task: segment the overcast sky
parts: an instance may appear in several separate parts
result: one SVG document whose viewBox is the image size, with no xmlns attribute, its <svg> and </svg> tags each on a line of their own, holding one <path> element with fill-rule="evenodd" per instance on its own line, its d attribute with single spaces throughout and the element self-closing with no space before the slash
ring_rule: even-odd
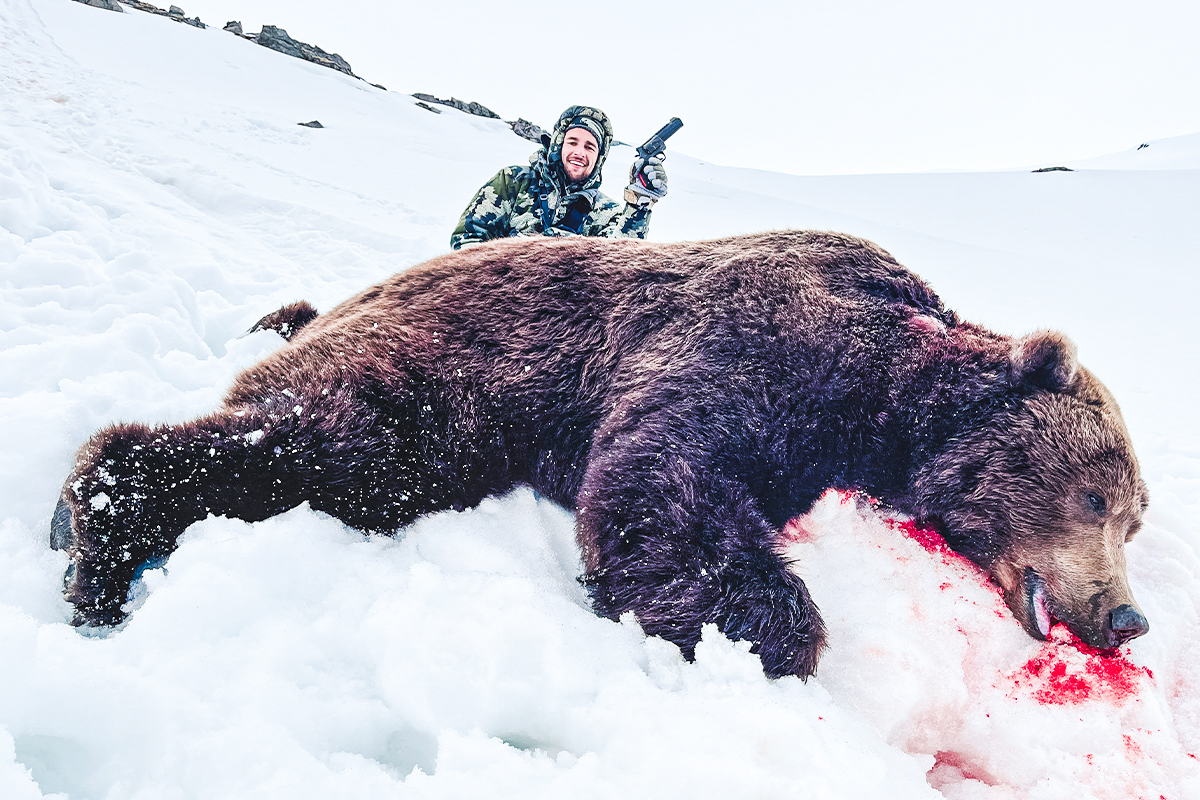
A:
<svg viewBox="0 0 1200 800">
<path fill-rule="evenodd" d="M 423 92 L 481 102 L 507 119 L 525 117 L 547 128 L 572 103 L 596 104 L 612 117 L 618 139 L 639 143 L 674 115 L 686 123 L 670 144 L 695 157 L 719 163 L 801 174 L 821 174 L 999 168 L 1046 164 L 1125 150 L 1151 139 L 1200 132 L 1200 2 L 1193 0 L 803 0 L 756 2 L 621 0 L 564 3 L 547 0 L 442 0 L 435 2 L 368 0 L 175 0 L 211 26 L 239 19 L 248 33 L 273 23 L 299 39 L 344 56 L 358 75 L 402 93 Z"/>
</svg>

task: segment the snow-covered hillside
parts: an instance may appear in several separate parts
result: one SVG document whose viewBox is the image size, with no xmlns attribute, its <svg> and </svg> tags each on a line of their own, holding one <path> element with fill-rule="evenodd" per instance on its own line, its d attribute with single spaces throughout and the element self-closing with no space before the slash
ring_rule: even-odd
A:
<svg viewBox="0 0 1200 800">
<path fill-rule="evenodd" d="M 1200 798 L 1200 426 L 1192 410 L 1200 387 L 1200 134 L 1057 170 L 809 178 L 724 167 L 670 152 L 671 195 L 655 210 L 650 239 L 674 241 L 781 227 L 840 229 L 874 239 L 929 280 L 962 316 L 1010 333 L 1060 327 L 1121 402 L 1153 497 L 1145 529 L 1128 549 L 1132 587 L 1153 627 L 1115 660 L 1028 639 L 976 572 L 920 544 L 853 498 L 830 496 L 794 528 L 793 553 L 831 629 L 831 646 L 815 679 L 768 681 L 747 649 L 710 630 L 690 664 L 670 645 L 591 614 L 581 588 L 570 515 L 527 491 L 421 521 L 396 539 L 366 537 L 304 507 L 255 525 L 214 518 L 191 527 L 165 568 L 150 571 L 129 624 L 105 637 L 72 629 L 60 587 L 65 558 L 47 547 L 49 517 L 76 447 L 112 420 L 179 421 L 211 410 L 236 372 L 280 345 L 274 333 L 241 334 L 263 313 L 302 297 L 325 309 L 365 285 L 447 250 L 449 233 L 468 198 L 501 165 L 524 162 L 532 147 L 498 121 L 419 108 L 412 99 L 260 47 L 217 29 L 202 30 L 136 11 L 116 14 L 65 0 L 0 0 L 0 797 L 10 798 L 731 797 L 898 798 Z M 612 154 L 605 189 L 617 196 L 632 150 Z M 622 130 L 617 136 L 633 142 L 652 132 Z"/>
</svg>

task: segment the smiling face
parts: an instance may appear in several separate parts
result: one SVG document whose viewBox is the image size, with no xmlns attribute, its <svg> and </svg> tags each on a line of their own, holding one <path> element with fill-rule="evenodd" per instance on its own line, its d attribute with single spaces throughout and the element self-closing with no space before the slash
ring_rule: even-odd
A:
<svg viewBox="0 0 1200 800">
<path fill-rule="evenodd" d="M 1001 412 L 988 424 L 956 440 L 927 477 L 927 488 L 937 491 L 940 509 L 929 508 L 952 546 L 988 571 L 1001 589 L 1007 604 L 1028 634 L 1044 640 L 1055 620 L 1063 623 L 1089 646 L 1114 648 L 1147 632 L 1149 625 L 1132 596 L 1126 571 L 1125 547 L 1140 529 L 1148 498 L 1121 414 L 1109 392 L 1089 373 L 1080 367 L 1068 391 L 1036 391 L 1014 407 Z"/>
<path fill-rule="evenodd" d="M 582 128 L 572 128 L 567 131 L 562 145 L 561 156 L 564 171 L 572 183 L 579 183 L 587 179 L 593 171 L 599 155 L 599 146 L 595 137 L 588 131 Z"/>
</svg>

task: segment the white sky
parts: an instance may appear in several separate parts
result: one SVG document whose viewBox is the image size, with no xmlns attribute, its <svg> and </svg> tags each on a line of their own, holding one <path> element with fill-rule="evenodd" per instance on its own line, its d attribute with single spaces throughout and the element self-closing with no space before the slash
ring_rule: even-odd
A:
<svg viewBox="0 0 1200 800">
<path fill-rule="evenodd" d="M 1147 140 L 1200 132 L 1200 4 L 1193 0 L 797 0 L 763 2 L 619 0 L 573 4 L 541 0 L 445 0 L 415 3 L 380 0 L 180 0 L 186 12 L 218 27 L 235 18 L 250 32 L 273 23 L 299 39 L 344 56 L 365 79 L 405 93 L 421 91 L 483 103 L 508 120 L 523 116 L 547 128 L 567 105 L 579 102 L 596 105 L 612 116 L 618 138 L 633 143 L 647 137 L 674 115 L 686 123 L 671 144 L 696 157 L 720 163 L 802 174 L 981 169 L 1047 164 L 1125 150 Z"/>
</svg>

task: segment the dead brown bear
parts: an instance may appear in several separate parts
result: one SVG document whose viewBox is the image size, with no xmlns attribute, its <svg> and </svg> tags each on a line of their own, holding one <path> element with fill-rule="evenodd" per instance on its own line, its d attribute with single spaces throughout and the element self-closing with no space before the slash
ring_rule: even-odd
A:
<svg viewBox="0 0 1200 800">
<path fill-rule="evenodd" d="M 1014 340 L 959 320 L 921 280 L 872 243 L 839 234 L 787 231 L 694 243 L 661 244 L 587 239 L 505 241 L 440 257 L 394 277 L 316 318 L 305 304 L 284 309 L 262 323 L 294 333 L 290 343 L 237 379 L 221 409 L 192 423 L 155 428 L 124 424 L 101 431 L 81 448 L 54 521 L 54 539 L 73 559 L 66 590 L 81 624 L 116 624 L 138 568 L 167 557 L 185 527 L 211 513 L 258 521 L 304 502 L 364 531 L 394 533 L 423 513 L 472 505 L 523 483 L 575 511 L 589 589 L 597 612 L 613 618 L 632 610 L 648 633 L 662 635 L 691 655 L 704 623 L 715 622 L 729 638 L 750 640 L 769 675 L 812 674 L 825 639 L 822 620 L 803 583 L 778 554 L 778 531 L 830 487 L 861 490 L 942 530 L 951 546 L 993 574 L 1020 623 L 1037 638 L 1058 618 L 1094 647 L 1115 647 L 1149 628 L 1129 592 L 1122 548 L 1139 527 L 1148 496 L 1115 401 L 1077 361 L 1069 340 L 1049 331 Z"/>
</svg>

